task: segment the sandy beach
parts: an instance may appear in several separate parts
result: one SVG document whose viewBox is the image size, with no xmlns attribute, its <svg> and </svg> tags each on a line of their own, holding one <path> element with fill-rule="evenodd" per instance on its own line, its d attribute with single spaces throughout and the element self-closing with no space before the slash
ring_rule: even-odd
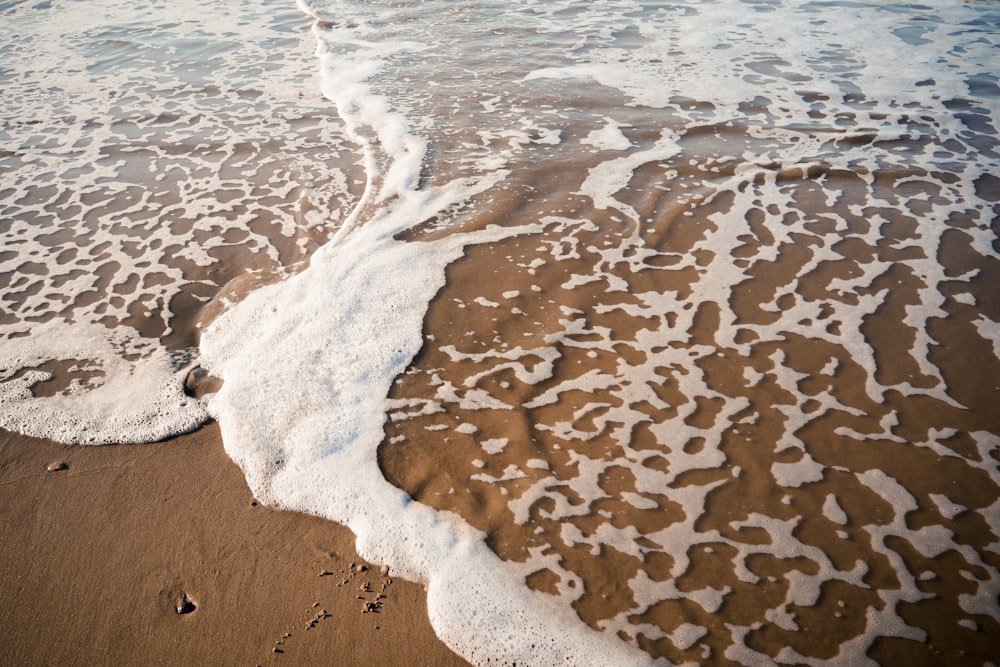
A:
<svg viewBox="0 0 1000 667">
<path fill-rule="evenodd" d="M 354 536 L 344 527 L 314 517 L 273 510 L 255 503 L 237 467 L 225 456 L 215 423 L 194 433 L 148 446 L 70 447 L 2 432 L 0 441 L 0 578 L 0 663 L 7 665 L 160 664 L 301 665 L 342 664 L 466 665 L 436 638 L 428 620 L 422 587 L 382 573 L 381 568 L 363 562 L 354 551 Z M 52 463 L 65 463 L 64 470 L 48 471 Z"/>
<path fill-rule="evenodd" d="M 475 3 L 318 0 L 265 3 L 55 1 L 0 4 L 7 35 L 0 73 L 0 478 L 0 665 L 573 665 L 1000 665 L 1000 69 L 1000 3 L 943 0 L 937 3 L 712 1 Z"/>
</svg>

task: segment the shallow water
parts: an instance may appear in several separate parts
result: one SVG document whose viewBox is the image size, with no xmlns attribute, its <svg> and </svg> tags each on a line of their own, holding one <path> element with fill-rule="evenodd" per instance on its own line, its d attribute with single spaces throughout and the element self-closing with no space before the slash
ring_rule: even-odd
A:
<svg viewBox="0 0 1000 667">
<path fill-rule="evenodd" d="M 27 57 L 4 70 L 5 85 L 37 91 L 5 124 L 4 215 L 6 357 L 2 425 L 28 431 L 50 407 L 27 391 L 77 406 L 99 379 L 147 375 L 78 367 L 84 378 L 61 395 L 29 372 L 47 359 L 86 360 L 87 339 L 61 354 L 36 321 L 98 325 L 136 360 L 169 357 L 152 411 L 164 417 L 153 438 L 203 418 L 204 405 L 179 391 L 188 365 L 200 363 L 225 382 L 207 406 L 257 497 L 273 505 L 319 514 L 351 526 L 365 555 L 429 586 L 430 617 L 442 639 L 474 663 L 778 662 L 985 663 L 1000 622 L 1000 300 L 998 296 L 997 49 L 1000 14 L 993 2 L 900 6 L 860 2 L 735 2 L 301 3 L 313 19 L 322 83 L 312 83 L 304 16 L 277 4 L 253 15 L 206 3 L 198 29 L 181 20 L 164 37 L 176 50 L 87 69 L 91 89 L 43 88 L 66 64 Z M 162 18 L 121 10 L 118 28 L 83 26 L 74 48 L 112 54 L 93 40 Z M 194 350 L 197 304 L 249 269 L 212 306 L 213 319 Z M 83 407 L 90 433 L 132 434 Z M 58 250 L 69 259 L 42 274 L 37 258 Z M 104 100 L 114 86 L 135 91 L 135 102 Z M 17 5 L 7 15 L 35 26 L 38 16 Z M 47 118 L 33 131 L 14 119 Z M 73 440 L 73 424 L 51 435 Z"/>
<path fill-rule="evenodd" d="M 181 387 L 197 342 L 196 324 L 202 307 L 232 281 L 249 282 L 248 271 L 283 274 L 329 238 L 351 207 L 351 194 L 364 178 L 333 109 L 319 94 L 312 43 L 296 7 L 272 2 L 254 12 L 225 3 L 192 1 L 178 4 L 44 2 L 8 4 L 2 16 L 10 34 L 0 51 L 0 85 L 4 92 L 0 202 L 0 274 L 4 275 L 0 332 L 4 339 L 0 426 L 71 442 L 146 441 L 193 427 L 206 418 L 202 404 L 185 398 Z M 122 395 L 135 403 L 123 409 Z"/>
</svg>

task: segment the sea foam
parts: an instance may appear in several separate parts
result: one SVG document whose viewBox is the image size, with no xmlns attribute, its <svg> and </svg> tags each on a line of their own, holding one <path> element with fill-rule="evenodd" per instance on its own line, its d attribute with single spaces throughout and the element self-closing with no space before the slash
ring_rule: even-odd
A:
<svg viewBox="0 0 1000 667">
<path fill-rule="evenodd" d="M 17 180 L 3 191 L 14 251 L 0 254 L 18 317 L 2 347 L 4 426 L 26 431 L 69 406 L 86 416 L 37 433 L 70 440 L 84 432 L 149 439 L 198 423 L 206 407 L 181 392 L 180 377 L 198 360 L 225 383 L 207 405 L 256 497 L 273 506 L 316 514 L 349 525 L 364 556 L 428 587 L 429 616 L 442 640 L 475 664 L 642 664 L 653 660 L 828 663 L 885 660 L 897 650 L 931 653 L 956 640 L 969 655 L 985 656 L 998 619 L 1000 516 L 996 382 L 981 375 L 997 368 L 996 233 L 997 15 L 988 4 L 945 2 L 933 7 L 860 2 L 688 2 L 368 3 L 301 1 L 314 26 L 325 95 L 340 116 L 296 116 L 286 88 L 223 87 L 225 113 L 139 113 L 167 96 L 135 85 L 139 97 L 115 106 L 117 129 L 88 134 L 73 124 L 67 169 L 54 171 L 47 137 L 18 124 Z M 189 279 L 168 261 L 174 252 L 199 269 L 259 256 L 284 279 L 234 301 L 205 329 L 198 348 L 161 346 L 175 323 L 171 306 Z M 32 230 L 34 216 L 75 210 L 70 185 L 49 195 L 32 181 L 69 181 L 83 173 L 86 199 L 114 201 L 81 246 L 101 266 L 89 273 L 64 242 Z M 86 294 L 93 274 L 99 290 L 73 312 L 91 343 L 31 319 L 61 284 Z M 165 121 L 190 154 L 215 146 L 205 161 L 175 161 L 169 144 L 130 144 Z M 63 87 L 98 106 L 114 78 L 83 81 L 76 71 Z M 117 393 L 99 389 L 105 372 L 131 391 L 154 393 L 128 416 Z M 70 268 L 49 280 L 38 266 L 53 240 Z M 115 222 L 149 219 L 152 224 L 115 246 Z M 252 211 L 274 196 L 283 202 L 263 226 Z M 129 156 L 117 169 L 100 161 L 108 142 Z M 160 187 L 144 191 L 127 178 L 144 169 Z M 63 383 L 59 397 L 43 397 L 47 373 Z M 129 184 L 110 194 L 96 187 L 116 178 Z M 164 256 L 162 272 L 139 265 Z M 187 228 L 197 243 L 172 242 Z M 175 189 L 188 199 L 160 205 Z"/>
<path fill-rule="evenodd" d="M 66 442 L 92 444 L 154 441 L 195 428 L 208 417 L 203 404 L 185 393 L 185 376 L 197 364 L 196 331 L 199 310 L 228 284 L 256 271 L 282 277 L 337 230 L 353 200 L 351 180 L 353 149 L 339 156 L 348 139 L 320 92 L 310 38 L 294 5 L 238 13 L 213 0 L 187 0 L 167 6 L 103 0 L 97 3 L 9 3 L 0 10 L 9 33 L 0 82 L 8 97 L 2 112 L 0 210 L 0 427 Z"/>
<path fill-rule="evenodd" d="M 433 242 L 405 244 L 393 236 L 493 187 L 506 175 L 502 170 L 439 187 L 415 189 L 422 157 L 421 142 L 409 134 L 407 120 L 364 84 L 378 69 L 378 58 L 389 46 L 363 44 L 364 67 L 352 58 L 323 58 L 326 87 L 373 168 L 360 207 L 379 204 L 364 224 L 346 231 L 312 257 L 309 268 L 282 283 L 256 291 L 212 323 L 201 337 L 202 363 L 225 382 L 209 407 L 220 423 L 227 452 L 241 466 L 256 497 L 273 506 L 316 514 L 345 524 L 357 534 L 359 552 L 370 560 L 387 564 L 399 575 L 428 585 L 429 616 L 436 630 L 457 652 L 476 662 L 506 661 L 580 664 L 633 663 L 645 657 L 615 639 L 597 633 L 527 588 L 486 547 L 482 535 L 458 519 L 423 506 L 386 481 L 376 463 L 390 386 L 423 345 L 422 324 L 428 302 L 445 283 L 444 267 L 460 257 L 465 246 L 540 230 L 538 225 L 509 228 L 494 227 Z M 340 42 L 329 26 L 317 24 L 321 45 Z"/>
<path fill-rule="evenodd" d="M 356 532 L 361 553 L 429 586 L 430 618 L 441 638 L 473 663 L 640 664 L 654 655 L 743 661 L 863 661 L 880 638 L 927 639 L 898 609 L 930 599 L 896 545 L 901 541 L 927 559 L 955 549 L 983 577 L 976 593 L 953 601 L 968 613 L 981 610 L 999 575 L 989 556 L 942 523 L 913 529 L 904 517 L 922 508 L 904 470 L 854 469 L 843 453 L 854 442 L 885 448 L 910 445 L 900 413 L 908 401 L 932 401 L 937 415 L 967 408 L 935 361 L 930 327 L 950 309 L 945 283 L 976 278 L 943 269 L 938 252 L 948 231 L 942 220 L 969 201 L 969 240 L 988 214 L 974 193 L 987 168 L 983 158 L 966 154 L 954 178 L 927 175 L 964 152 L 948 136 L 974 141 L 944 98 L 965 96 L 993 46 L 947 27 L 976 21 L 975 11 L 952 4 L 940 9 L 938 29 L 876 5 L 855 6 L 835 39 L 811 2 L 746 10 L 744 3 L 650 8 L 620 1 L 591 14 L 551 2 L 481 14 L 483 34 L 524 36 L 522 58 L 455 50 L 461 18 L 425 23 L 426 7 L 301 3 L 315 18 L 325 89 L 365 157 L 367 187 L 345 226 L 300 275 L 251 295 L 212 324 L 202 341 L 203 362 L 226 382 L 209 407 L 222 425 L 226 447 L 262 501 L 344 522 Z M 906 266 L 908 303 L 901 309 L 910 377 L 886 374 L 886 346 L 869 329 L 894 294 L 885 282 L 896 266 Z M 940 59 L 921 54 L 903 68 L 891 65 L 887 43 L 912 44 L 933 34 L 936 43 L 952 45 Z M 828 613 L 836 638 L 814 650 L 802 637 L 811 613 Z M 481 285 L 467 258 L 508 253 Z M 580 82 L 599 94 L 592 116 L 568 103 Z M 408 465 L 424 454 L 441 474 L 409 481 Z M 962 473 L 996 486 L 996 472 L 962 457 Z M 841 623 L 834 590 L 863 608 Z M 562 99 L 563 107 L 520 105 L 517 95 Z M 892 572 L 895 584 L 870 584 L 875 570 Z M 975 330 L 992 345 L 992 328 L 980 318 Z M 859 497 L 890 515 L 869 518 Z M 734 33 L 721 31 L 731 14 L 742 17 Z M 659 245 L 675 229 L 689 241 Z M 941 433 L 923 446 L 948 451 Z M 459 474 L 467 442 L 469 475 Z M 990 523 L 991 505 L 975 503 Z"/>
</svg>

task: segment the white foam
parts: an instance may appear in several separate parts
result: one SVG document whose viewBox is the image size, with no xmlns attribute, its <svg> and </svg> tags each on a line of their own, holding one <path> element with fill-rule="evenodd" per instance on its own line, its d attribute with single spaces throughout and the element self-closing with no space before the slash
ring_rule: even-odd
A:
<svg viewBox="0 0 1000 667">
<path fill-rule="evenodd" d="M 465 246 L 541 229 L 537 226 L 487 230 L 420 244 L 395 241 L 393 235 L 495 186 L 505 176 L 501 172 L 416 190 L 421 140 L 402 135 L 409 123 L 368 88 L 365 81 L 379 70 L 377 63 L 357 70 L 357 59 L 324 57 L 326 89 L 363 145 L 370 163 L 369 188 L 382 202 L 360 226 L 353 225 L 315 255 L 308 269 L 284 283 L 259 290 L 211 324 L 201 340 L 204 363 L 226 383 L 209 405 L 221 426 L 227 450 L 244 471 L 256 496 L 269 504 L 320 515 L 347 524 L 358 536 L 358 552 L 411 580 L 428 582 L 429 618 L 441 638 L 472 662 L 502 661 L 589 664 L 642 662 L 642 656 L 616 639 L 591 631 L 571 613 L 554 606 L 547 596 L 526 589 L 484 544 L 483 536 L 456 519 L 416 503 L 383 478 L 376 462 L 390 385 L 423 345 L 422 326 L 426 306 L 444 283 L 444 268 L 460 256 Z M 376 59 L 394 51 L 381 44 L 351 42 L 365 58 Z M 356 38 L 341 30 L 316 29 L 322 45 Z M 463 395 L 469 406 L 483 404 L 472 389 Z M 384 171 L 390 175 L 381 188 L 372 188 Z M 457 397 L 444 382 L 437 390 Z M 359 205 L 371 206 L 371 195 Z"/>
<path fill-rule="evenodd" d="M 771 472 L 778 484 L 784 487 L 798 488 L 805 484 L 822 480 L 825 467 L 814 460 L 807 452 L 799 461 L 792 463 L 786 463 L 774 462 L 771 467 Z"/>
<path fill-rule="evenodd" d="M 935 505 L 942 516 L 948 519 L 953 519 L 960 514 L 967 511 L 967 508 L 951 500 L 946 496 L 942 494 L 936 494 L 930 493 L 929 497 Z"/>
<path fill-rule="evenodd" d="M 477 426 L 473 424 L 469 423 L 463 423 L 455 428 L 456 432 L 470 435 L 475 433 L 479 430 Z"/>
<path fill-rule="evenodd" d="M 190 310 L 239 274 L 239 263 L 219 260 L 234 254 L 258 268 L 281 270 L 338 222 L 337 202 L 349 188 L 335 161 L 339 127 L 319 94 L 302 92 L 318 85 L 307 35 L 290 28 L 302 20 L 294 6 L 226 8 L 213 0 L 194 0 L 142 5 L 121 0 L 100 0 L 95 3 L 39 3 L 5 6 L 2 13 L 10 41 L 0 82 L 7 96 L 2 112 L 0 212 L 0 426 L 71 443 L 149 442 L 197 427 L 207 416 L 203 406 L 183 393 L 184 376 L 198 351 L 168 339 L 178 332 L 178 302 Z M 51 361 L 88 363 L 87 380 L 67 382 L 55 396 L 45 396 L 38 370 Z"/>
<path fill-rule="evenodd" d="M 864 631 L 842 643 L 833 662 L 863 662 L 877 636 L 926 637 L 899 616 L 900 603 L 926 599 L 906 561 L 888 545 L 903 539 L 929 559 L 952 549 L 985 576 L 958 602 L 967 613 L 996 614 L 997 571 L 950 526 L 967 510 L 1000 535 L 1000 503 L 964 508 L 945 494 L 929 494 L 943 522 L 911 530 L 906 513 L 931 507 L 900 479 L 821 463 L 836 454 L 811 452 L 810 428 L 831 421 L 828 445 L 926 448 L 996 482 L 998 435 L 974 432 L 972 456 L 947 443 L 959 431 L 944 428 L 915 443 L 888 399 L 901 394 L 960 408 L 935 363 L 934 323 L 976 306 L 975 271 L 957 276 L 938 267 L 949 214 L 961 212 L 973 222 L 951 228 L 976 254 L 996 259 L 989 204 L 976 192 L 976 176 L 994 170 L 990 158 L 967 142 L 969 130 L 943 99 L 966 99 L 975 67 L 990 71 L 997 38 L 985 31 L 969 35 L 979 9 L 949 1 L 930 8 L 851 2 L 817 14 L 812 3 L 681 2 L 654 6 L 619 0 L 583 5 L 555 0 L 456 13 L 446 3 L 302 2 L 321 21 L 315 29 L 326 91 L 361 150 L 366 186 L 334 239 L 300 275 L 252 294 L 217 320 L 202 338 L 204 362 L 226 382 L 211 404 L 229 451 L 262 501 L 343 521 L 357 533 L 362 554 L 428 586 L 430 619 L 443 640 L 474 663 L 635 664 L 647 660 L 620 636 L 667 638 L 684 651 L 697 649 L 705 628 L 684 624 L 674 630 L 633 619 L 662 601 L 686 599 L 715 615 L 737 606 L 746 586 L 703 585 L 681 592 L 676 581 L 691 571 L 693 547 L 725 544 L 735 576 L 743 585 L 763 583 L 751 566 L 757 556 L 810 564 L 787 574 L 788 591 L 746 627 L 717 623 L 712 633 L 731 633 L 724 655 L 751 664 L 779 659 L 819 665 L 789 648 L 770 656 L 747 647 L 749 633 L 767 620 L 789 631 L 799 628 L 793 605 L 822 605 L 822 585 L 833 580 L 868 592 L 864 557 L 839 570 L 830 556 L 804 538 L 817 526 L 895 573 L 899 587 L 875 590 L 881 601 L 866 611 Z M 586 585 L 555 553 L 536 547 L 524 563 L 502 563 L 458 516 L 421 505 L 382 478 L 376 455 L 388 414 L 395 424 L 434 415 L 418 434 L 430 441 L 466 434 L 479 441 L 471 479 L 487 483 L 518 481 L 498 491 L 511 515 L 529 531 L 534 509 L 559 525 L 554 539 L 596 555 L 609 547 L 641 560 L 656 550 L 672 557 L 671 578 L 656 583 L 642 569 L 627 583 L 636 605 L 597 622 L 604 634 L 585 627 L 572 608 Z M 478 337 L 472 346 L 434 347 L 468 375 L 430 371 L 430 396 L 388 402 L 392 381 L 433 338 L 420 335 L 429 302 L 445 284 L 445 270 L 470 244 L 490 243 L 532 233 L 510 271 L 539 283 L 440 303 L 470 318 L 503 316 L 496 292 L 530 314 L 535 299 L 554 304 L 518 344 Z M 918 378 L 888 378 L 864 329 L 897 293 L 884 280 L 893 268 L 905 267 L 917 284 L 899 325 L 912 332 L 902 353 Z M 721 529 L 702 530 L 711 492 L 761 473 L 774 492 Z M 821 482 L 827 476 L 883 498 L 893 511 L 890 522 L 864 526 Z M 489 432 L 495 412 L 520 418 L 561 447 L 558 458 L 515 457 L 524 443 Z M 643 512 L 669 505 L 677 520 L 644 536 L 593 503 L 619 499 Z M 797 458 L 793 463 L 730 461 L 732 438 Z M 769 285 L 755 272 L 800 250 L 802 264 L 785 284 Z M 982 314 L 964 322 L 999 356 L 996 322 Z M 611 465 L 630 473 L 636 486 L 613 497 L 601 484 Z M 557 594 L 532 592 L 523 577 L 544 567 L 558 576 Z M 811 340 L 822 355 L 806 363 L 784 350 L 790 339 Z M 739 292 L 746 286 L 766 292 L 747 318 Z M 67 89 L 85 93 L 95 85 L 79 72 L 64 78 Z M 757 424 L 781 425 L 775 441 L 753 442 Z M 690 248 L 675 252 L 653 237 L 690 236 Z M 8 376 L 11 394 L 21 396 L 36 375 Z M 624 334 L 599 321 L 608 316 L 642 323 Z M 723 388 L 713 368 L 733 364 L 737 383 Z M 609 362 L 574 373 L 572 364 L 584 355 Z M 227 185 L 210 173 L 189 183 L 214 190 Z M 918 222 L 890 240 L 883 232 L 900 219 Z M 181 368 L 168 368 L 167 394 L 177 396 Z M 815 202 L 802 206 L 793 190 L 815 185 Z M 470 24 L 491 48 L 467 47 Z M 977 99 L 989 120 L 998 117 L 995 99 Z M 592 514 L 600 525 L 584 531 L 571 520 Z M 573 107 L 583 79 L 594 101 Z M 214 210 L 201 200 L 189 208 L 200 221 Z M 485 225 L 478 213 L 504 217 L 505 229 Z M 937 47 L 913 49 L 914 29 Z M 859 259 L 840 249 L 846 239 L 861 247 Z M 416 228 L 418 241 L 396 241 L 397 234 Z M 801 513 L 822 500 L 822 518 Z M 654 442 L 647 448 L 632 437 L 641 430 Z M 192 249 L 192 262 L 204 262 L 210 253 Z M 844 265 L 824 282 L 809 278 Z M 772 499 L 781 519 L 762 513 Z M 458 422 L 438 416 L 464 410 Z"/>
<path fill-rule="evenodd" d="M 671 129 L 667 128 L 662 131 L 661 137 L 654 147 L 647 150 L 634 153 L 628 156 L 606 161 L 591 169 L 587 178 L 581 186 L 580 193 L 590 197 L 599 209 L 614 208 L 621 211 L 634 220 L 638 220 L 639 215 L 633 208 L 616 200 L 614 195 L 625 188 L 637 168 L 650 162 L 666 160 L 677 155 L 680 151 L 677 141 L 678 135 Z"/>
<path fill-rule="evenodd" d="M 1000 358 L 1000 323 L 992 321 L 984 315 L 980 315 L 980 317 L 974 321 L 977 330 L 980 336 L 991 343 L 995 357 Z"/>
<path fill-rule="evenodd" d="M 583 144 L 589 145 L 601 150 L 607 150 L 622 151 L 632 147 L 632 143 L 621 131 L 621 127 L 617 122 L 612 119 L 608 119 L 606 124 L 603 128 L 590 132 L 582 141 Z"/>
<path fill-rule="evenodd" d="M 496 454 L 502 452 L 510 440 L 506 438 L 500 438 L 498 439 L 488 439 L 480 442 L 480 446 L 489 454 Z"/>
<path fill-rule="evenodd" d="M 670 634 L 670 638 L 674 645 L 681 650 L 686 650 L 693 646 L 696 642 L 707 634 L 707 628 L 689 623 L 682 623 Z"/>
<path fill-rule="evenodd" d="M 848 521 L 847 515 L 837 501 L 836 497 L 832 494 L 828 494 L 824 502 L 823 509 L 824 516 L 835 523 L 842 525 L 846 525 Z"/>
<path fill-rule="evenodd" d="M 0 348 L 0 374 L 0 427 L 30 435 L 72 444 L 102 444 L 122 442 L 149 442 L 192 429 L 203 423 L 207 415 L 201 402 L 184 394 L 184 381 L 192 362 L 188 353 L 170 354 L 160 348 L 140 356 L 127 330 L 109 330 L 101 326 L 70 325 L 55 321 L 33 327 L 31 336 L 6 341 Z M 52 360 L 85 362 L 86 369 L 99 374 L 84 382 L 71 384 L 66 390 L 53 396 L 35 397 L 30 387 L 51 374 L 34 372 L 16 374 L 19 369 L 36 367 Z"/>
<path fill-rule="evenodd" d="M 343 244 L 323 249 L 305 272 L 279 285 L 260 290 L 225 314 L 204 333 L 202 347 L 205 364 L 226 382 L 209 406 L 221 425 L 227 450 L 244 471 L 255 496 L 274 506 L 313 513 L 347 524 L 358 536 L 358 550 L 372 561 L 387 563 L 402 577 L 429 582 L 429 611 L 432 622 L 443 639 L 471 660 L 514 656 L 554 663 L 566 658 L 577 664 L 597 663 L 623 649 L 561 614 L 559 633 L 552 633 L 552 612 L 520 584 L 496 585 L 507 576 L 499 560 L 484 545 L 480 534 L 413 501 L 382 478 L 374 452 L 380 443 L 386 405 L 372 396 L 386 396 L 392 382 L 422 345 L 421 326 L 427 302 L 444 282 L 444 267 L 460 255 L 463 244 L 494 239 L 512 232 L 500 229 L 431 246 L 394 242 L 388 230 L 410 221 L 412 212 L 421 208 L 410 195 L 408 206 L 359 228 Z M 308 359 L 310 370 L 290 361 Z M 458 197 L 470 194 L 467 188 L 456 188 Z M 446 200 L 442 192 L 423 198 Z M 470 627 L 467 618 L 481 619 Z"/>
</svg>

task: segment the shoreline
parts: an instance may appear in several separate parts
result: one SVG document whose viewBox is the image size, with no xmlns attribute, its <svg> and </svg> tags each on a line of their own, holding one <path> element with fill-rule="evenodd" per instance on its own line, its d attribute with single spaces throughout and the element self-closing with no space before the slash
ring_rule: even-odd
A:
<svg viewBox="0 0 1000 667">
<path fill-rule="evenodd" d="M 67 446 L 0 430 L 0 535 L 0 662 L 7 664 L 330 664 L 390 664 L 467 665 L 436 638 L 427 618 L 425 595 L 420 585 L 394 578 L 358 557 L 349 529 L 317 517 L 275 510 L 256 504 L 237 466 L 225 455 L 216 423 L 210 423 L 195 432 L 150 445 Z M 52 463 L 66 463 L 63 470 L 47 471 Z"/>
</svg>

